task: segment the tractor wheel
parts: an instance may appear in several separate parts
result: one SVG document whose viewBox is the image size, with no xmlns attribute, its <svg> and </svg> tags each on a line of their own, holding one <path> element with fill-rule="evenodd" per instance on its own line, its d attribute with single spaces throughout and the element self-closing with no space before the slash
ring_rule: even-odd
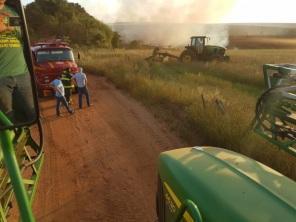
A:
<svg viewBox="0 0 296 222">
<path fill-rule="evenodd" d="M 182 52 L 181 57 L 180 55 L 181 62 L 186 63 L 190 63 L 192 62 L 194 57 L 192 53 L 190 51 L 186 50 L 187 51 Z"/>
</svg>

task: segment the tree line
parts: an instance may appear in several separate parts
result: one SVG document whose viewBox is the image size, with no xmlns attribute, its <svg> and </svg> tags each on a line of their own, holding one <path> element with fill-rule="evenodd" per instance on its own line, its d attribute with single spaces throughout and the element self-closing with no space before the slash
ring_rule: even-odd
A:
<svg viewBox="0 0 296 222">
<path fill-rule="evenodd" d="M 66 0 L 34 0 L 36 1 L 26 5 L 25 9 L 30 37 L 32 41 L 37 41 L 57 38 L 61 38 L 73 44 L 84 46 L 90 46 L 111 48 L 109 47 L 117 48 L 120 44 L 120 36 L 117 32 L 113 32 L 110 27 L 87 13 L 84 8 L 77 3 L 71 3 Z"/>
</svg>

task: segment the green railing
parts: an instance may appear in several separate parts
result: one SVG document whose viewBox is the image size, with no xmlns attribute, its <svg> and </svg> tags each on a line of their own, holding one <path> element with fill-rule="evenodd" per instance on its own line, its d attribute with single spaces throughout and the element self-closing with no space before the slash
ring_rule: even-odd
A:
<svg viewBox="0 0 296 222">
<path fill-rule="evenodd" d="M 35 143 L 31 137 L 29 129 L 25 128 L 21 128 L 13 131 L 11 130 L 6 130 L 0 131 L 0 175 L 0 216 L 1 221 L 6 221 L 9 214 L 9 211 L 12 206 L 13 201 L 13 197 L 15 197 L 19 210 L 21 221 L 30 222 L 35 221 L 31 207 L 36 190 L 44 157 L 42 149 Z M 6 116 L 0 111 L 0 121 L 1 125 L 12 126 L 12 124 Z"/>
<path fill-rule="evenodd" d="M 179 222 L 182 221 L 183 217 L 186 212 L 188 212 L 192 218 L 194 222 L 203 222 L 201 214 L 198 208 L 194 202 L 190 200 L 186 200 L 182 203 L 181 207 L 178 209 L 177 216 L 175 222 Z"/>
</svg>

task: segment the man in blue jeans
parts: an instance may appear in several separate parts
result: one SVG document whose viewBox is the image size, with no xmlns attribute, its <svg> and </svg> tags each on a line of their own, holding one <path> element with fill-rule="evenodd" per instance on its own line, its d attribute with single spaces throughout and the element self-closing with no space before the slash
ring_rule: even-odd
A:
<svg viewBox="0 0 296 222">
<path fill-rule="evenodd" d="M 76 81 L 78 89 L 79 101 L 79 108 L 82 109 L 82 96 L 85 94 L 88 107 L 91 105 L 90 102 L 88 90 L 87 85 L 87 79 L 85 73 L 83 73 L 83 70 L 80 66 L 79 71 L 79 72 L 74 75 L 73 78 Z"/>
<path fill-rule="evenodd" d="M 58 78 L 54 80 L 51 83 L 52 88 L 55 90 L 55 95 L 57 103 L 56 104 L 56 112 L 57 116 L 60 116 L 60 107 L 62 103 L 66 108 L 69 113 L 72 114 L 74 113 L 74 109 L 73 111 L 69 106 L 67 100 L 66 102 L 65 94 L 65 90 L 61 80 Z"/>
</svg>

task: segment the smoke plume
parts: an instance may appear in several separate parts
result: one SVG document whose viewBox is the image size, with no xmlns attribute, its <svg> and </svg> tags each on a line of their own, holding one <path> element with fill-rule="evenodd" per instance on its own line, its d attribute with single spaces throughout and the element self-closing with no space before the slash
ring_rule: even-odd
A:
<svg viewBox="0 0 296 222">
<path fill-rule="evenodd" d="M 229 37 L 227 25 L 219 25 L 207 24 L 207 25 L 187 23 L 126 23 L 113 23 L 113 29 L 120 33 L 124 41 L 129 42 L 133 40 L 141 40 L 145 43 L 150 45 L 167 46 L 171 46 L 175 47 L 187 45 L 191 36 L 196 36 L 203 35 L 210 37 L 208 44 L 218 45 L 226 47 L 228 44 L 228 37 Z"/>
<path fill-rule="evenodd" d="M 235 1 L 235 0 L 166 0 L 124 0 L 118 1 L 114 1 L 114 7 L 117 7 L 117 15 L 114 22 L 158 22 L 165 23 L 215 23 L 219 22 L 222 17 L 231 9 Z"/>
<path fill-rule="evenodd" d="M 118 10 L 112 26 L 114 30 L 120 33 L 124 41 L 141 40 L 148 44 L 167 46 L 180 46 L 188 43 L 190 36 L 199 35 L 205 35 L 211 37 L 209 44 L 214 44 L 223 46 L 227 46 L 228 42 L 228 27 L 225 25 L 201 25 L 208 23 L 218 23 L 225 13 L 229 11 L 235 0 L 228 0 L 224 1 L 218 0 L 147 0 L 140 1 L 130 0 L 122 0 L 119 5 L 117 5 Z"/>
</svg>

